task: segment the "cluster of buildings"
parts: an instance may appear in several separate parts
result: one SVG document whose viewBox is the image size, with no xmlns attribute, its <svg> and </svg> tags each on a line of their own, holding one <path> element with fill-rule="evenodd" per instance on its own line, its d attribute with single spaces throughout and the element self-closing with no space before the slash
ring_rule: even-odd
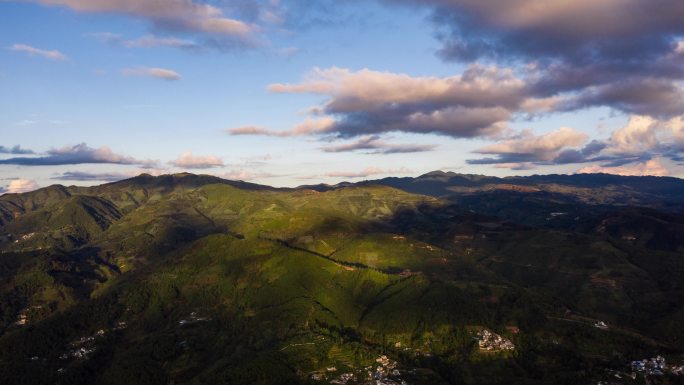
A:
<svg viewBox="0 0 684 385">
<path fill-rule="evenodd" d="M 634 372 L 643 373 L 654 375 L 663 375 L 666 368 L 666 363 L 665 358 L 659 355 L 657 357 L 649 359 L 645 359 L 637 361 L 632 361 L 630 365 Z"/>
<path fill-rule="evenodd" d="M 659 376 L 668 373 L 676 375 L 684 375 L 684 365 L 676 366 L 667 366 L 666 359 L 662 356 L 659 355 L 653 358 L 634 361 L 630 362 L 630 367 L 634 373 Z"/>
<path fill-rule="evenodd" d="M 344 373 L 337 378 L 330 381 L 330 384 L 335 385 L 345 385 L 349 382 L 351 381 L 355 382 L 357 380 L 356 376 L 352 373 Z"/>
<path fill-rule="evenodd" d="M 97 338 L 105 337 L 106 331 L 100 328 L 94 335 L 82 337 L 70 343 L 70 347 L 74 348 L 63 354 L 59 357 L 62 360 L 66 360 L 70 358 L 73 358 L 81 360 L 86 360 L 97 350 L 94 345 Z"/>
<path fill-rule="evenodd" d="M 641 377 L 645 380 L 647 384 L 651 383 L 648 377 L 655 376 L 655 377 L 668 375 L 683 376 L 684 374 L 684 365 L 676 365 L 668 366 L 665 357 L 658 355 L 656 357 L 632 361 L 628 365 L 628 372 L 610 370 L 606 371 L 611 374 L 616 378 L 622 380 L 627 380 L 631 383 Z M 596 385 L 622 385 L 625 383 L 619 382 L 613 382 L 599 381 Z"/>
<path fill-rule="evenodd" d="M 503 337 L 486 329 L 483 329 L 477 333 L 477 337 L 479 349 L 483 351 L 489 351 L 493 352 L 500 351 L 510 351 L 515 350 L 515 346 L 510 340 Z"/>
<path fill-rule="evenodd" d="M 95 345 L 97 340 L 104 337 L 108 333 L 111 331 L 119 331 L 127 328 L 128 326 L 126 321 L 118 321 L 115 326 L 108 330 L 102 329 L 98 330 L 94 335 L 89 336 L 85 336 L 73 341 L 69 344 L 70 348 L 68 351 L 59 356 L 59 360 L 67 360 L 71 358 L 79 360 L 87 360 L 97 349 Z M 57 373 L 62 373 L 67 369 L 60 368 Z"/>
<path fill-rule="evenodd" d="M 17 318 L 17 319 L 14 324 L 17 326 L 24 326 L 28 324 L 28 319 L 29 319 L 28 315 L 31 310 L 38 310 L 42 308 L 44 306 L 40 305 L 36 305 L 38 306 L 33 306 L 29 308 L 28 307 L 23 309 L 18 313 Z"/>
<path fill-rule="evenodd" d="M 25 234 L 20 236 L 17 238 L 15 238 L 13 243 L 17 244 L 18 243 L 21 241 L 25 241 L 30 239 L 34 237 L 37 234 L 35 233 L 28 233 L 30 234 Z M 10 242 L 14 236 L 11 234 L 7 234 L 7 238 Z"/>
<path fill-rule="evenodd" d="M 17 322 L 16 320 L 15 325 L 20 326 L 24 326 L 28 323 L 27 309 L 25 309 L 20 312 L 17 317 Z"/>
<path fill-rule="evenodd" d="M 409 385 L 406 381 L 400 378 L 400 372 L 398 369 L 398 363 L 384 355 L 376 359 L 377 366 L 375 365 L 366 367 L 363 371 L 355 373 L 344 373 L 327 382 L 333 385 L 346 385 L 349 383 L 356 383 L 360 381 L 366 385 Z M 327 380 L 328 375 L 338 370 L 334 367 L 330 367 L 326 369 L 327 373 L 317 372 L 310 375 L 311 380 L 323 382 Z"/>
</svg>

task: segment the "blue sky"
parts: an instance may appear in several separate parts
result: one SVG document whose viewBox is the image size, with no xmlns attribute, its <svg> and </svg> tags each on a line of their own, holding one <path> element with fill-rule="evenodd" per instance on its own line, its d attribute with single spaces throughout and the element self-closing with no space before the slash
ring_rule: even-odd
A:
<svg viewBox="0 0 684 385">
<path fill-rule="evenodd" d="M 593 55 L 602 62 L 575 61 L 584 46 L 596 47 L 594 35 L 578 36 L 570 26 L 566 34 L 548 37 L 570 42 L 568 52 L 550 51 L 551 41 L 541 41 L 535 52 L 511 39 L 520 27 L 486 6 L 480 9 L 469 1 L 322 1 L 314 6 L 300 0 L 263 1 L 117 0 L 42 0 L 19 2 L 0 0 L 0 191 L 18 192 L 52 184 L 95 184 L 147 172 L 155 174 L 188 171 L 281 186 L 392 176 L 414 176 L 437 169 L 495 175 L 590 172 L 683 176 L 680 157 L 684 144 L 679 73 L 620 73 L 622 68 L 610 69 L 616 79 L 567 86 L 559 83 L 568 68 L 585 68 L 589 75 L 622 59 L 607 49 Z M 608 32 L 611 45 L 630 38 L 636 27 L 654 36 L 642 52 L 665 40 L 670 47 L 642 59 L 677 65 L 680 30 L 674 27 L 651 31 L 649 25 L 595 31 L 603 40 Z M 533 27 L 543 28 L 545 19 L 553 20 L 554 12 L 548 10 L 533 19 Z M 477 14 L 467 23 L 449 15 L 465 13 Z M 634 93 L 649 89 L 655 104 Z M 646 82 L 624 90 L 624 81 Z M 482 40 L 481 35 L 496 55 L 482 49 Z M 508 44 L 505 50 L 494 46 L 502 41 Z M 514 0 L 523 8 L 530 0 Z"/>
</svg>

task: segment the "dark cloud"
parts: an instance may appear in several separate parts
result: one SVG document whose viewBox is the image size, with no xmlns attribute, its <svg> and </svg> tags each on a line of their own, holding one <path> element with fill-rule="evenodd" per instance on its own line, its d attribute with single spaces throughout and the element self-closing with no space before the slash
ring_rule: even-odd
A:
<svg viewBox="0 0 684 385">
<path fill-rule="evenodd" d="M 102 181 L 113 182 L 125 179 L 131 178 L 133 175 L 125 173 L 95 173 L 75 171 L 67 171 L 58 176 L 53 177 L 52 179 L 66 181 Z"/>
<path fill-rule="evenodd" d="M 600 158 L 592 158 L 595 156 L 608 146 L 606 142 L 597 140 L 593 140 L 581 149 L 580 150 L 572 149 L 567 149 L 560 152 L 557 157 L 553 159 L 553 163 L 558 164 L 566 164 L 581 163 L 605 160 Z"/>
<path fill-rule="evenodd" d="M 684 2 L 677 0 L 624 0 L 560 1 L 546 2 L 535 0 L 384 0 L 392 4 L 408 4 L 433 9 L 433 22 L 438 26 L 437 36 L 443 44 L 439 54 L 443 59 L 466 62 L 479 60 L 517 66 L 528 74 L 526 80 L 533 96 L 543 97 L 578 91 L 563 107 L 569 110 L 597 106 L 607 106 L 626 113 L 668 118 L 684 113 L 681 88 L 675 83 L 684 78 Z"/>
<path fill-rule="evenodd" d="M 468 164 L 510 164 L 514 167 L 520 167 L 521 164 L 528 163 L 540 163 L 551 162 L 564 154 L 569 154 L 569 151 L 581 152 L 573 149 L 587 142 L 588 136 L 585 134 L 569 128 L 565 127 L 552 132 L 537 136 L 530 130 L 524 130 L 520 134 L 503 141 L 487 146 L 476 151 L 478 154 L 497 155 L 494 158 L 490 157 L 479 159 L 468 160 Z"/>
<path fill-rule="evenodd" d="M 434 11 L 434 22 L 443 27 L 440 36 L 445 44 L 440 54 L 447 59 L 468 60 L 485 57 L 498 60 L 523 59 L 561 59 L 566 62 L 580 62 L 622 59 L 646 60 L 655 58 L 670 50 L 673 38 L 684 34 L 684 3 L 678 0 L 630 0 L 618 1 L 610 0 L 541 2 L 537 0 L 385 0 L 389 3 L 403 3 L 432 7 Z"/>
<path fill-rule="evenodd" d="M 606 106 L 632 114 L 652 116 L 665 119 L 684 114 L 684 96 L 680 87 L 672 81 L 665 79 L 642 78 L 640 79 L 630 79 L 605 85 L 588 87 L 577 95 L 571 98 L 561 105 L 558 109 L 574 110 L 601 105 Z"/>
<path fill-rule="evenodd" d="M 2 146 L 0 144 L 0 154 L 10 154 L 17 155 L 24 154 L 22 155 L 30 154 L 34 154 L 34 151 L 27 149 L 21 148 L 21 146 L 20 145 L 16 145 L 12 147 L 8 147 Z"/>
<path fill-rule="evenodd" d="M 109 148 L 105 146 L 98 148 L 93 148 L 84 143 L 70 147 L 66 147 L 58 149 L 53 149 L 49 151 L 44 155 L 36 157 L 17 157 L 0 160 L 0 164 L 5 164 L 31 166 L 45 166 L 62 165 L 85 164 L 91 163 L 96 164 L 114 164 L 137 165 L 145 167 L 150 167 L 156 164 L 156 161 L 148 160 L 141 160 L 126 156 L 120 155 L 115 153 Z"/>
</svg>

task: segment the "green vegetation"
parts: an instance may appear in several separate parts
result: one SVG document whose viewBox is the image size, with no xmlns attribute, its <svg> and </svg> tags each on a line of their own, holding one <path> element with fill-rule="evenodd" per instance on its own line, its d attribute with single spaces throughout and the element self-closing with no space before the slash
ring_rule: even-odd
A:
<svg viewBox="0 0 684 385">
<path fill-rule="evenodd" d="M 623 208 L 602 204 L 594 211 L 589 204 L 564 198 L 561 210 L 587 213 L 578 223 L 532 220 L 519 225 L 495 216 L 491 208 L 518 202 L 517 194 L 538 194 L 516 191 L 485 202 L 470 193 L 445 199 L 414 194 L 378 183 L 326 188 L 278 189 L 210 177 L 180 174 L 155 178 L 144 175 L 126 181 L 89 188 L 55 186 L 25 194 L 0 196 L 0 384 L 320 384 L 352 373 L 348 384 L 363 383 L 370 368 L 386 365 L 389 380 L 418 384 L 572 384 L 597 382 L 619 372 L 629 372 L 628 361 L 662 354 L 675 364 L 684 352 L 684 277 L 680 229 L 684 221 L 678 214 L 665 214 L 653 208 Z M 477 333 L 486 328 L 515 344 L 514 350 L 486 351 L 478 348 Z M 555 203 L 537 196 L 529 207 L 530 216 L 538 218 Z M 650 383 L 677 383 L 679 376 L 648 377 Z"/>
</svg>

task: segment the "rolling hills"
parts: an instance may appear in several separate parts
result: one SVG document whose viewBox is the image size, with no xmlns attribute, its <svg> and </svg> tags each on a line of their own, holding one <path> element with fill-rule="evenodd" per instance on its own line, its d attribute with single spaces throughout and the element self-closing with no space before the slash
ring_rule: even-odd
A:
<svg viewBox="0 0 684 385">
<path fill-rule="evenodd" d="M 684 362 L 684 181 L 673 178 L 641 178 L 589 175 L 498 178 L 435 172 L 416 178 L 391 178 L 374 181 L 283 189 L 192 174 L 139 177 L 94 187 L 53 186 L 25 194 L 7 194 L 0 197 L 0 384 L 310 384 L 333 383 L 438 384 L 589 384 L 623 375 L 622 383 L 682 383 L 682 377 L 668 373 L 658 376 L 640 372 L 631 378 L 630 361 L 663 355 L 674 367 Z M 515 347 L 483 349 L 477 333 L 488 330 Z"/>
</svg>

